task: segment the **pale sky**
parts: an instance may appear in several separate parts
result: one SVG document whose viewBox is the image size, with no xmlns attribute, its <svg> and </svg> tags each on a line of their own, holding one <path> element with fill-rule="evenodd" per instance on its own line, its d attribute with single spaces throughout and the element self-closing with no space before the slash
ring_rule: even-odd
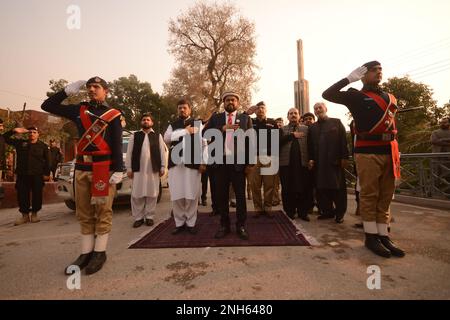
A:
<svg viewBox="0 0 450 320">
<path fill-rule="evenodd" d="M 324 90 L 364 63 L 373 60 L 381 61 L 385 79 L 410 73 L 413 80 L 430 85 L 439 106 L 450 101 L 450 0 L 411 1 L 395 0 L 366 1 L 362 0 L 265 0 L 234 1 L 245 17 L 256 24 L 258 72 L 260 79 L 253 97 L 253 103 L 264 100 L 268 107 L 268 115 L 272 117 L 286 116 L 287 110 L 294 105 L 293 83 L 297 78 L 296 40 L 302 38 L 304 47 L 305 77 L 309 82 L 311 105 L 322 100 L 321 95 Z M 63 0 L 59 1 L 41 0 L 6 0 L 0 2 L 0 108 L 20 109 L 26 100 L 28 108 L 38 109 L 45 98 L 49 80 L 62 78 L 73 81 L 98 75 L 109 81 L 132 74 L 137 75 L 140 80 L 149 82 L 155 91 L 162 93 L 162 84 L 169 79 L 174 60 L 167 52 L 168 22 L 194 4 L 195 0 L 167 0 L 163 1 L 139 0 Z M 81 11 L 81 29 L 69 30 L 65 24 L 70 15 L 66 11 L 70 5 L 77 5 Z M 346 125 L 345 106 L 328 104 L 330 116 L 340 117 Z M 357 89 L 361 84 L 353 84 Z"/>
</svg>

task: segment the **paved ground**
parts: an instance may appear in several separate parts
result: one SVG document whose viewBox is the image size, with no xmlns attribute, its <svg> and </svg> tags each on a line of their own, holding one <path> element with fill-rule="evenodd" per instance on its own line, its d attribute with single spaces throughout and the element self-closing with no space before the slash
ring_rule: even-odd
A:
<svg viewBox="0 0 450 320">
<path fill-rule="evenodd" d="M 108 251 L 108 261 L 99 273 L 81 277 L 81 290 L 68 290 L 66 284 L 67 278 L 63 273 L 64 267 L 78 256 L 79 242 L 79 228 L 73 213 L 62 204 L 46 205 L 42 211 L 40 223 L 15 227 L 11 224 L 18 215 L 16 209 L 0 209 L 0 299 L 242 299 L 450 299 L 450 212 L 395 203 L 392 207 L 395 222 L 392 226 L 394 240 L 409 253 L 405 258 L 384 259 L 374 255 L 363 247 L 363 232 L 352 227 L 358 218 L 347 213 L 345 224 L 339 226 L 332 221 L 318 221 L 314 215 L 311 222 L 295 222 L 317 241 L 315 246 L 307 247 L 245 247 L 189 249 L 151 249 L 131 250 L 127 249 L 129 243 L 149 231 L 151 227 L 131 228 L 132 221 L 128 207 L 124 206 L 115 209 L 114 224 Z M 381 290 L 369 290 L 366 285 L 369 265 L 379 265 L 381 272 Z M 158 205 L 157 223 L 169 216 L 170 207 L 167 188 L 164 192 L 162 203 Z M 348 213 L 354 213 L 354 202 L 350 196 Z"/>
</svg>

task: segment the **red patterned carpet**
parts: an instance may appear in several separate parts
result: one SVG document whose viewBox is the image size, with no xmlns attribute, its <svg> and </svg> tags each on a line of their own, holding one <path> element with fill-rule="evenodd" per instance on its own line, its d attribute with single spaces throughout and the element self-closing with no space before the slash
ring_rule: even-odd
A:
<svg viewBox="0 0 450 320">
<path fill-rule="evenodd" d="M 222 239 L 215 239 L 214 236 L 218 229 L 220 224 L 220 216 L 211 217 L 206 213 L 199 213 L 196 224 L 197 234 L 194 235 L 189 233 L 185 230 L 178 234 L 172 236 L 171 232 L 175 227 L 173 218 L 167 220 L 161 223 L 155 228 L 141 239 L 128 248 L 133 249 L 160 248 L 183 248 L 206 247 L 254 246 L 309 246 L 310 244 L 305 238 L 296 228 L 289 218 L 281 211 L 274 211 L 274 217 L 270 218 L 263 216 L 259 218 L 254 218 L 254 212 L 248 212 L 248 216 L 246 225 L 249 235 L 249 240 L 241 240 L 235 232 L 235 212 L 230 213 L 232 232 Z"/>
</svg>

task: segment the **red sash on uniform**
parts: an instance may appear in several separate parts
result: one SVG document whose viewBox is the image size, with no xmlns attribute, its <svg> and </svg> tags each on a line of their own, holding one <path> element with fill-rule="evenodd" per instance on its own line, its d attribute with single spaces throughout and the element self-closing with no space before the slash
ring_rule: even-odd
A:
<svg viewBox="0 0 450 320">
<path fill-rule="evenodd" d="M 376 103 L 384 112 L 384 114 L 380 120 L 371 128 L 367 134 L 371 134 L 375 135 L 388 133 L 396 135 L 397 133 L 396 125 L 395 120 L 395 116 L 398 109 L 397 104 L 396 106 L 397 100 L 392 94 L 388 94 L 389 98 L 389 104 L 380 96 L 375 93 L 371 92 L 361 92 L 369 97 L 373 99 Z M 393 170 L 395 179 L 400 179 L 400 158 L 398 142 L 395 138 L 394 140 L 390 141 L 365 141 L 358 144 L 358 139 L 356 142 L 356 147 L 361 146 L 362 143 L 366 146 L 370 146 L 383 145 L 390 144 L 391 148 L 391 154 L 393 162 Z"/>
<path fill-rule="evenodd" d="M 83 126 L 86 131 L 80 139 L 77 146 L 77 154 L 80 155 L 94 156 L 109 155 L 111 154 L 111 149 L 104 139 L 102 134 L 106 129 L 111 121 L 122 114 L 119 111 L 112 108 L 99 117 L 103 120 L 97 119 L 92 123 L 90 116 L 85 112 L 88 110 L 88 106 L 82 105 L 80 109 L 80 119 Z M 90 162 L 84 162 L 80 164 L 87 164 L 92 165 L 91 197 L 107 197 L 109 193 L 109 172 L 111 161 Z M 96 147 L 98 151 L 84 151 L 90 145 Z"/>
</svg>

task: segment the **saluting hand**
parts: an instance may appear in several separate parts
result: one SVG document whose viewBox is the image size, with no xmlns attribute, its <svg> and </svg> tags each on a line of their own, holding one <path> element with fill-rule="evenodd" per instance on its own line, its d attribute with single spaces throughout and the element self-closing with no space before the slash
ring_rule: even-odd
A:
<svg viewBox="0 0 450 320">
<path fill-rule="evenodd" d="M 19 134 L 24 134 L 29 132 L 30 131 L 24 128 L 16 128 L 12 131 Z"/>
<path fill-rule="evenodd" d="M 246 111 L 247 116 L 248 115 L 253 115 L 251 114 L 255 113 L 258 108 L 258 106 L 253 106 L 249 107 Z"/>
<path fill-rule="evenodd" d="M 88 81 L 83 80 L 79 80 L 79 81 L 74 82 L 66 86 L 64 90 L 65 92 L 68 96 L 72 96 L 78 94 L 82 86 L 83 87 L 86 83 Z"/>
<path fill-rule="evenodd" d="M 351 84 L 352 83 L 358 81 L 366 74 L 368 70 L 367 67 L 363 66 L 356 68 L 351 74 L 347 76 L 347 78 Z"/>
</svg>

